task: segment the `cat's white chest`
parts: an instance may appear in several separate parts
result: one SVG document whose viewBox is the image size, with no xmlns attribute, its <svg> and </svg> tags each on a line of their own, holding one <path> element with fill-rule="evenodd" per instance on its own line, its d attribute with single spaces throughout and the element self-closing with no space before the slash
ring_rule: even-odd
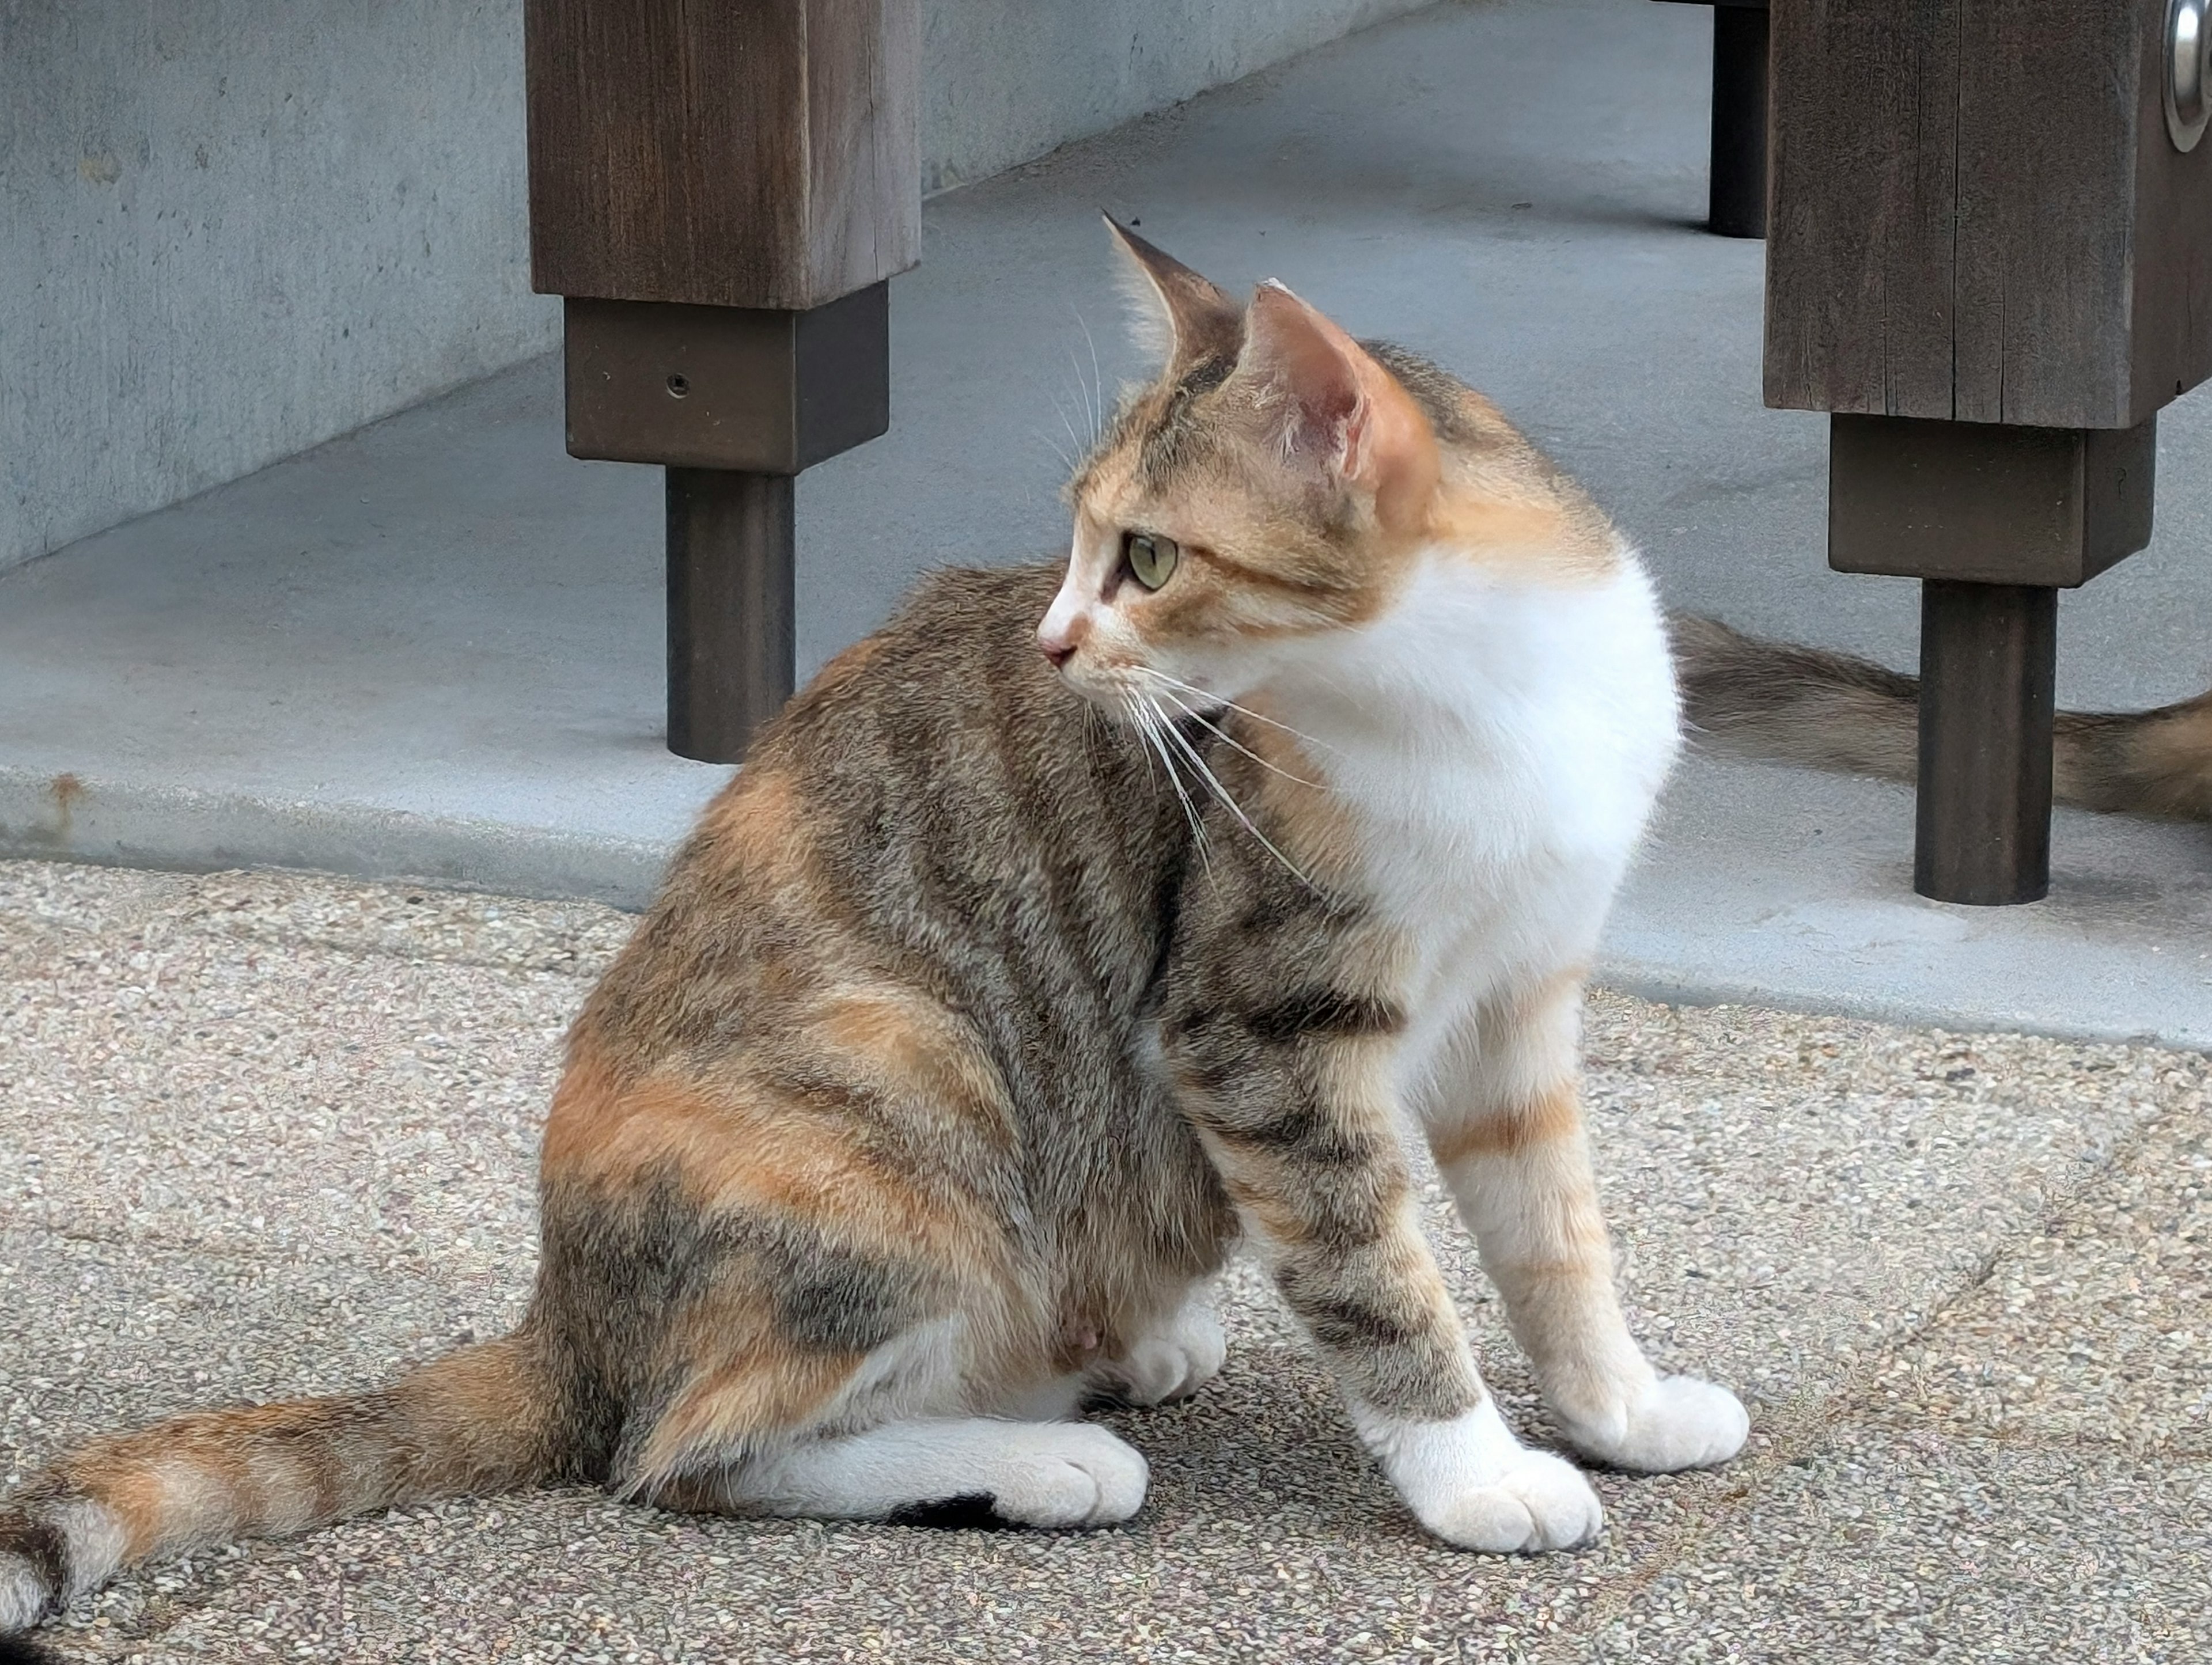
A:
<svg viewBox="0 0 2212 1665">
<path fill-rule="evenodd" d="M 1300 679 L 1291 720 L 1322 743 L 1328 781 L 1360 829 L 1367 886 L 1376 910 L 1406 942 L 1413 1051 L 1441 1036 L 1472 1005 L 1504 989 L 1584 965 L 1679 745 L 1676 696 L 1663 623 L 1647 580 L 1631 560 L 1614 578 L 1575 587 L 1504 583 L 1458 561 L 1433 560 L 1419 574 L 1396 606 Z"/>
</svg>

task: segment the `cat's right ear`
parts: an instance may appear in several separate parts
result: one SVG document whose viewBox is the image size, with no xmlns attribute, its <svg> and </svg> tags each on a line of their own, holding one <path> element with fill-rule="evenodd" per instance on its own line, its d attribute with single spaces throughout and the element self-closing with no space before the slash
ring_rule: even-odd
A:
<svg viewBox="0 0 2212 1665">
<path fill-rule="evenodd" d="M 1120 255 L 1125 296 L 1130 301 L 1132 331 L 1140 349 L 1150 353 L 1170 377 L 1206 357 L 1236 355 L 1242 338 L 1242 309 L 1222 289 L 1106 216 L 1103 216 Z"/>
<path fill-rule="evenodd" d="M 1403 386 L 1341 328 L 1272 279 L 1259 287 L 1248 313 L 1245 345 L 1231 382 L 1270 453 L 1289 466 L 1371 496 L 1378 521 L 1389 530 L 1411 532 L 1422 526 L 1438 483 L 1441 464 L 1433 429 Z"/>
</svg>

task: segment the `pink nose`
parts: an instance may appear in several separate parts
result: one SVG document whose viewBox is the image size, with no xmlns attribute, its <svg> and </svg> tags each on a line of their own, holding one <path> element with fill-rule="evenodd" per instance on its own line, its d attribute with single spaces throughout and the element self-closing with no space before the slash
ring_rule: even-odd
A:
<svg viewBox="0 0 2212 1665">
<path fill-rule="evenodd" d="M 1079 616 L 1057 627 L 1049 620 L 1037 630 L 1036 639 L 1040 650 L 1055 668 L 1064 667 L 1075 653 L 1085 634 L 1084 622 Z"/>
<path fill-rule="evenodd" d="M 1063 592 L 1037 624 L 1035 636 L 1041 652 L 1055 669 L 1064 668 L 1079 648 L 1090 632 L 1091 621 L 1085 608 L 1069 605 L 1070 598 Z"/>
</svg>

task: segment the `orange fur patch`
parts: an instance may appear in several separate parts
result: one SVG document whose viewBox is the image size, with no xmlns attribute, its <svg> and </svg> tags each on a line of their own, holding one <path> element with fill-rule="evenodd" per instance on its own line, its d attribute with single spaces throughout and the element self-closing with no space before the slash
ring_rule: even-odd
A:
<svg viewBox="0 0 2212 1665">
<path fill-rule="evenodd" d="M 787 1218 L 811 1222 L 832 1240 L 881 1255 L 929 1257 L 942 1265 L 962 1267 L 995 1262 L 994 1238 L 978 1206 L 924 1194 L 908 1176 L 886 1167 L 866 1151 L 836 1111 L 754 1082 L 713 1094 L 678 1080 L 649 1079 L 610 1097 L 602 1072 L 588 1059 L 573 1067 L 557 1098 L 543 1160 L 545 1171 L 563 1180 L 621 1190 L 647 1169 L 673 1169 L 696 1204 L 708 1210 L 769 1210 Z"/>
<path fill-rule="evenodd" d="M 1528 1102 L 1486 1113 L 1470 1115 L 1456 1122 L 1431 1127 L 1427 1137 L 1437 1164 L 1447 1168 L 1474 1157 L 1518 1154 L 1533 1147 L 1574 1136 L 1582 1125 L 1579 1094 L 1571 1082 L 1561 1085 Z"/>
<path fill-rule="evenodd" d="M 853 643 L 827 661 L 808 685 L 809 691 L 817 696 L 830 692 L 849 682 L 879 654 L 884 642 L 879 635 L 870 635 Z"/>
<path fill-rule="evenodd" d="M 1262 694 L 1245 702 L 1261 721 L 1229 714 L 1221 725 L 1237 744 L 1246 748 L 1262 765 L 1253 778 L 1261 823 L 1272 839 L 1309 878 L 1348 889 L 1359 884 L 1364 850 L 1361 830 L 1343 801 L 1329 789 L 1324 768 L 1279 722 Z"/>
<path fill-rule="evenodd" d="M 647 1490 L 697 1452 L 731 1453 L 764 1433 L 799 1427 L 826 1407 L 858 1369 L 861 1358 L 855 1354 L 805 1354 L 778 1349 L 748 1350 L 685 1389 L 659 1420 L 635 1466 L 638 1485 Z"/>
<path fill-rule="evenodd" d="M 748 767 L 705 811 L 699 831 L 720 842 L 731 864 L 776 884 L 804 882 L 812 867 L 813 844 L 797 780 L 790 774 L 758 763 Z"/>
<path fill-rule="evenodd" d="M 968 1221 L 950 1216 L 902 1176 L 881 1165 L 804 1107 L 787 1104 L 750 1115 L 735 1145 L 684 1170 L 712 1208 L 763 1207 L 814 1223 L 832 1239 L 881 1254 L 924 1255 L 956 1266 L 980 1247 Z"/>
<path fill-rule="evenodd" d="M 1291 1248 L 1304 1244 L 1310 1234 L 1305 1218 L 1278 1189 L 1257 1183 L 1252 1176 L 1229 1170 L 1231 1164 L 1224 1163 L 1223 1187 L 1237 1210 L 1257 1224 L 1268 1243 Z"/>
<path fill-rule="evenodd" d="M 580 1031 L 572 1037 L 568 1060 L 553 1097 L 544 1138 L 540 1165 L 548 1178 L 565 1177 L 569 1169 L 584 1163 L 614 1134 L 627 1112 L 622 1096 L 622 1082 L 613 1065 L 588 1035 Z"/>
<path fill-rule="evenodd" d="M 1576 1285 L 1600 1279 L 1610 1289 L 1612 1267 L 1608 1241 L 1601 1231 L 1595 1237 L 1578 1243 L 1584 1251 L 1579 1257 L 1515 1262 L 1509 1270 L 1517 1294 L 1534 1294 L 1529 1285 Z"/>
<path fill-rule="evenodd" d="M 91 1489 L 100 1503 L 116 1516 L 125 1532 L 124 1561 L 128 1564 L 150 1554 L 162 1536 L 165 1488 L 158 1469 L 131 1462 L 102 1476 Z"/>
<path fill-rule="evenodd" d="M 810 1032 L 829 1055 L 842 1057 L 921 1110 L 939 1109 L 1006 1144 L 1015 1137 L 1015 1112 L 1003 1081 L 988 1055 L 927 1000 L 890 986 L 876 989 L 841 988 L 825 1000 Z"/>
</svg>

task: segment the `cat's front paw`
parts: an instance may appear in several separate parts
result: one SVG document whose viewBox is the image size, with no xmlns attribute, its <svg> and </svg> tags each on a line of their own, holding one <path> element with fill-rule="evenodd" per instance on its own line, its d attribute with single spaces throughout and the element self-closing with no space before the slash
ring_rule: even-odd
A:
<svg viewBox="0 0 2212 1665">
<path fill-rule="evenodd" d="M 1632 1402 L 1601 1421 L 1566 1419 L 1569 1438 L 1585 1455 L 1618 1468 L 1640 1473 L 1667 1473 L 1717 1465 L 1736 1456 L 1747 1441 L 1749 1425 L 1747 1410 L 1735 1395 L 1725 1388 L 1692 1377 L 1676 1376 L 1657 1378 Z"/>
<path fill-rule="evenodd" d="M 1492 1553 L 1525 1553 L 1571 1548 L 1594 1540 L 1602 1527 L 1602 1506 L 1585 1476 L 1558 1455 L 1522 1447 L 1505 1426 L 1492 1401 L 1446 1422 L 1401 1422 L 1358 1407 L 1354 1411 L 1363 1437 L 1417 1519 L 1435 1536 L 1457 1547 Z"/>
<path fill-rule="evenodd" d="M 1567 1461 L 1549 1453 L 1523 1449 L 1516 1461 L 1495 1482 L 1440 1499 L 1416 1514 L 1431 1533 L 1456 1547 L 1492 1553 L 1530 1553 L 1576 1547 L 1595 1540 L 1602 1526 L 1602 1505 L 1585 1476 Z"/>
</svg>

